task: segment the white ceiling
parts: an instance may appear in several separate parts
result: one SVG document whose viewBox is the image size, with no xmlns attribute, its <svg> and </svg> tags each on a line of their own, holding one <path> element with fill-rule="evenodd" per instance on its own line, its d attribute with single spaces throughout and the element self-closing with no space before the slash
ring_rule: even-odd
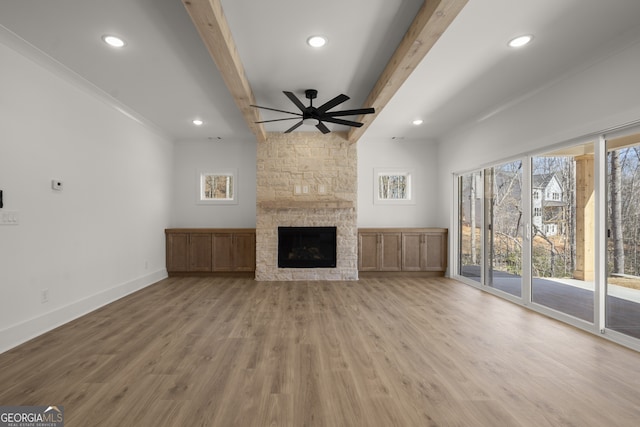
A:
<svg viewBox="0 0 640 427">
<path fill-rule="evenodd" d="M 640 21 L 640 0 L 471 0 L 386 107 L 379 112 L 364 137 L 436 140 L 452 130 L 488 116 L 603 55 L 633 37 L 637 39 Z M 0 22 L 5 36 L 10 32 L 90 82 L 138 118 L 154 124 L 174 139 L 185 140 L 210 137 L 228 139 L 253 137 L 180 0 L 23 0 L 0 2 Z M 269 0 L 222 0 L 222 5 L 257 104 L 295 112 L 293 104 L 282 94 L 282 90 L 294 91 L 305 104 L 304 89 L 313 88 L 319 91 L 317 106 L 343 92 L 352 98 L 337 109 L 365 108 L 364 101 L 421 5 L 421 0 Z M 520 50 L 509 49 L 506 44 L 511 37 L 527 33 L 534 34 L 534 43 Z M 102 34 L 120 35 L 128 43 L 125 49 L 115 50 L 101 42 Z M 307 36 L 322 33 L 330 40 L 322 50 L 315 50 L 304 44 Z M 281 131 L 292 125 L 291 121 L 266 125 L 266 131 Z M 284 117 L 276 112 L 260 111 L 264 120 Z M 190 121 L 199 116 L 206 124 L 195 128 Z M 410 124 L 417 117 L 426 121 L 421 127 Z M 336 125 L 335 130 L 347 129 Z"/>
</svg>

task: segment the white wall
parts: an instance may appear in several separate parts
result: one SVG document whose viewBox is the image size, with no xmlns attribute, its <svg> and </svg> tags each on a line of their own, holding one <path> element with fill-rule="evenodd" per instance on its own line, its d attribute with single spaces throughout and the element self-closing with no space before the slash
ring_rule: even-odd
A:
<svg viewBox="0 0 640 427">
<path fill-rule="evenodd" d="M 182 141 L 175 144 L 174 163 L 174 173 L 171 223 L 171 227 L 185 227 L 256 228 L 256 169 L 257 153 L 255 141 L 222 140 L 215 139 L 199 141 Z M 238 169 L 238 204 L 232 205 L 204 205 L 196 204 L 198 185 L 197 171 L 204 168 L 211 173 L 218 169 Z"/>
<path fill-rule="evenodd" d="M 411 141 L 407 140 L 395 141 L 367 140 L 366 135 L 358 143 L 358 227 L 430 227 L 437 226 L 436 219 L 438 211 L 437 204 L 439 193 L 437 178 L 437 146 L 423 141 Z M 374 204 L 374 168 L 387 168 L 389 167 L 408 168 L 413 170 L 415 174 L 413 178 L 413 190 L 415 198 L 415 205 L 386 205 Z"/>
<path fill-rule="evenodd" d="M 0 225 L 0 352 L 125 295 L 166 277 L 163 230 L 169 225 L 172 143 L 109 105 L 105 97 L 76 84 L 78 78 L 68 73 L 60 73 L 43 61 L 35 61 L 10 47 L 0 40 L 0 187 L 4 192 L 4 208 L 0 212 L 18 212 L 20 225 Z M 60 179 L 64 185 L 62 193 L 51 190 L 51 179 Z M 43 289 L 48 289 L 49 302 L 41 303 Z"/>
</svg>

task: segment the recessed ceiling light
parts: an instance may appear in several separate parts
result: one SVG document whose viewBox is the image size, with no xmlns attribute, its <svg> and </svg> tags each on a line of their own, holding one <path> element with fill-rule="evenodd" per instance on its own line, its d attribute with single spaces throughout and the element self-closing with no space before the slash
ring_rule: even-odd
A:
<svg viewBox="0 0 640 427">
<path fill-rule="evenodd" d="M 126 43 L 121 38 L 111 35 L 105 35 L 101 37 L 103 41 L 113 47 L 119 48 L 124 47 Z"/>
<path fill-rule="evenodd" d="M 200 119 L 194 119 L 192 122 L 194 125 L 199 126 L 203 125 L 204 123 L 204 121 Z"/>
<path fill-rule="evenodd" d="M 312 36 L 307 39 L 307 44 L 308 44 L 313 47 L 318 48 L 324 46 L 328 40 L 324 37 L 320 36 Z"/>
<path fill-rule="evenodd" d="M 417 126 L 423 124 L 423 120 L 421 119 L 417 119 L 412 121 L 412 124 Z"/>
<path fill-rule="evenodd" d="M 509 46 L 513 48 L 517 48 L 522 47 L 528 44 L 532 41 L 533 37 L 532 35 L 523 35 L 515 38 L 511 40 L 508 44 Z"/>
</svg>

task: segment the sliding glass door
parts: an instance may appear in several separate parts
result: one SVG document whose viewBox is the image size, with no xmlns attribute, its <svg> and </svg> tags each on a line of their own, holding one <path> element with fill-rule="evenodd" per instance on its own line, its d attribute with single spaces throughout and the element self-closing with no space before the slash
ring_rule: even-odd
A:
<svg viewBox="0 0 640 427">
<path fill-rule="evenodd" d="M 594 332 L 610 334 L 613 339 L 640 347 L 640 127 L 635 127 L 570 145 L 478 170 L 458 176 L 458 252 L 457 274 L 463 279 L 572 324 Z"/>
<path fill-rule="evenodd" d="M 524 220 L 522 205 L 522 161 L 514 161 L 485 169 L 485 188 L 484 215 L 485 221 L 486 275 L 484 284 L 517 297 L 522 297 L 522 234 Z"/>
<path fill-rule="evenodd" d="M 522 296 L 522 260 L 523 212 L 521 204 L 522 198 L 522 161 L 516 161 L 458 176 L 458 237 L 458 271 L 459 275 L 517 297 Z"/>
<path fill-rule="evenodd" d="M 640 339 L 640 133 L 634 133 L 607 140 L 607 220 L 608 226 L 607 237 L 607 280 L 606 303 L 606 326 L 616 331 Z"/>
<path fill-rule="evenodd" d="M 595 216 L 594 173 L 594 143 L 588 143 L 551 152 L 532 157 L 531 180 L 531 298 L 532 302 L 589 322 L 593 322 L 594 314 L 594 258 L 595 242 L 594 223 Z"/>
<path fill-rule="evenodd" d="M 459 210 L 458 226 L 459 234 L 459 260 L 458 273 L 462 276 L 467 277 L 477 282 L 481 282 L 481 269 L 483 252 L 482 249 L 482 231 L 483 227 L 482 202 L 483 193 L 482 176 L 480 172 L 475 172 L 463 175 L 458 178 Z"/>
</svg>

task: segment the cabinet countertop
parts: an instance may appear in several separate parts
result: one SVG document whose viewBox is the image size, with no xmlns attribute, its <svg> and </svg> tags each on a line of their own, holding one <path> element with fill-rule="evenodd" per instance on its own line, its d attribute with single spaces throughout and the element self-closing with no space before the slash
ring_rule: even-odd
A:
<svg viewBox="0 0 640 427">
<path fill-rule="evenodd" d="M 205 234 L 220 233 L 255 233 L 257 229 L 253 228 L 168 228 L 164 230 L 166 234 L 179 233 L 185 233 L 192 234 L 201 233 Z"/>
</svg>

